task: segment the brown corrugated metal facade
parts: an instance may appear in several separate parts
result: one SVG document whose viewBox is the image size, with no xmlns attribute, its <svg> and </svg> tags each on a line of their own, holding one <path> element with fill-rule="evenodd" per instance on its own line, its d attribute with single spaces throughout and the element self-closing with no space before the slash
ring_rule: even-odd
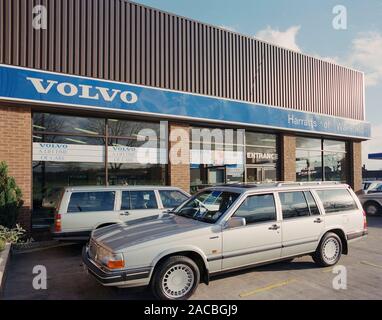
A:
<svg viewBox="0 0 382 320">
<path fill-rule="evenodd" d="M 364 120 L 364 109 L 363 74 L 359 72 L 285 49 L 242 35 L 123 0 L 0 0 L 0 63 L 151 86 L 258 103 L 355 119 Z M 48 30 L 33 30 L 32 25 L 32 8 L 39 4 L 46 5 L 48 12 Z"/>
</svg>

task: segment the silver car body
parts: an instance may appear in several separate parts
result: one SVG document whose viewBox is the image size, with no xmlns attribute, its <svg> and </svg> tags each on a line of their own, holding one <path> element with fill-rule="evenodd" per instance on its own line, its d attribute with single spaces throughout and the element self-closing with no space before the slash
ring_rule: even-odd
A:
<svg viewBox="0 0 382 320">
<path fill-rule="evenodd" d="M 212 190 L 236 192 L 240 194 L 237 200 L 219 219 L 215 224 L 211 224 L 170 214 L 158 220 L 132 225 L 120 224 L 93 231 L 89 246 L 84 248 L 83 259 L 89 270 L 101 283 L 107 286 L 130 287 L 148 285 L 156 265 L 165 257 L 172 255 L 180 255 L 185 254 L 199 260 L 206 272 L 203 279 L 208 283 L 208 276 L 232 270 L 313 253 L 317 247 L 324 234 L 332 230 L 340 234 L 345 242 L 344 253 L 347 253 L 347 242 L 362 237 L 367 233 L 364 227 L 364 218 L 361 204 L 349 186 L 340 184 L 273 184 L 248 187 L 232 186 L 216 187 Z M 258 223 L 239 227 L 227 228 L 227 223 L 238 208 L 249 195 L 274 194 L 277 212 L 277 221 L 273 222 Z M 320 211 L 320 215 L 296 218 L 283 221 L 280 201 L 278 194 L 283 191 L 311 191 Z M 319 198 L 316 191 L 321 189 L 330 190 L 331 188 L 338 189 L 348 189 L 358 209 L 327 215 Z M 99 250 L 108 252 L 121 253 L 126 264 L 124 270 L 116 271 L 111 271 L 101 265 L 96 261 Z M 321 223 L 317 223 L 319 217 Z"/>
<path fill-rule="evenodd" d="M 189 199 L 190 195 L 184 191 L 176 187 L 156 186 L 111 186 L 107 187 L 93 186 L 85 186 L 83 187 L 66 187 L 63 193 L 57 213 L 60 215 L 61 225 L 61 231 L 57 232 L 53 231 L 53 234 L 56 239 L 66 239 L 75 240 L 88 239 L 92 230 L 104 226 L 112 224 L 129 222 L 138 219 L 152 218 L 163 214 L 173 208 L 165 208 L 160 195 L 159 191 L 175 191 L 179 192 Z M 115 193 L 114 207 L 113 210 L 88 212 L 68 213 L 68 208 L 72 194 L 79 193 L 104 192 L 110 191 Z M 121 210 L 122 194 L 125 191 L 151 191 L 155 193 L 155 199 L 157 203 L 157 208 L 153 209 L 135 209 Z"/>
</svg>

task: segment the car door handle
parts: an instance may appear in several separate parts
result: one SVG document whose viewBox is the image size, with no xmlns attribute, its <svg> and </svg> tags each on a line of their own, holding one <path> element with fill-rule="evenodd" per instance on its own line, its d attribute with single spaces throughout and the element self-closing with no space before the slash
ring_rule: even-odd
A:
<svg viewBox="0 0 382 320">
<path fill-rule="evenodd" d="M 324 221 L 320 218 L 316 218 L 318 219 L 314 220 L 314 223 L 321 223 Z"/>
<path fill-rule="evenodd" d="M 119 215 L 124 216 L 128 216 L 131 214 L 127 211 L 124 212 Z"/>
<path fill-rule="evenodd" d="M 275 224 L 273 225 L 270 227 L 269 226 L 269 230 L 277 230 L 281 228 L 281 227 Z"/>
</svg>

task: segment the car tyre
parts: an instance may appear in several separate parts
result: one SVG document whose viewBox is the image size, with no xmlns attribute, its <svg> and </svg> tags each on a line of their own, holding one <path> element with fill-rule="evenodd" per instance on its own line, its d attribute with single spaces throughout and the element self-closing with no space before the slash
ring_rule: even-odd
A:
<svg viewBox="0 0 382 320">
<path fill-rule="evenodd" d="M 364 207 L 364 209 L 367 215 L 369 216 L 373 216 L 377 215 L 381 213 L 381 207 L 377 202 L 371 201 L 372 202 L 367 202 Z"/>
<path fill-rule="evenodd" d="M 161 263 L 156 269 L 154 273 L 151 285 L 152 290 L 155 297 L 161 300 L 186 300 L 191 297 L 197 288 L 200 281 L 200 273 L 199 268 L 193 260 L 184 256 L 172 256 Z"/>
<path fill-rule="evenodd" d="M 337 264 L 341 257 L 342 251 L 342 242 L 340 238 L 336 233 L 329 233 L 325 234 L 320 243 L 318 247 L 312 257 L 315 263 L 322 267 L 326 267 L 331 266 Z"/>
</svg>

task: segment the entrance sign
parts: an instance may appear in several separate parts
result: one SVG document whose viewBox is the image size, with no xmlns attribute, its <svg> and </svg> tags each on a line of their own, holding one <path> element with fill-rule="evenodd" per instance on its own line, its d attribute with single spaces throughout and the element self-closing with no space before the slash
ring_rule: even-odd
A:
<svg viewBox="0 0 382 320">
<path fill-rule="evenodd" d="M 256 127 L 339 136 L 350 138 L 369 139 L 371 135 L 370 122 L 337 117 L 239 101 L 136 85 L 43 71 L 6 65 L 0 65 L 0 100 L 9 101 L 18 101 L 24 103 L 32 103 L 43 105 L 115 111 L 131 114 L 158 116 L 169 118 L 235 124 Z"/>
</svg>

